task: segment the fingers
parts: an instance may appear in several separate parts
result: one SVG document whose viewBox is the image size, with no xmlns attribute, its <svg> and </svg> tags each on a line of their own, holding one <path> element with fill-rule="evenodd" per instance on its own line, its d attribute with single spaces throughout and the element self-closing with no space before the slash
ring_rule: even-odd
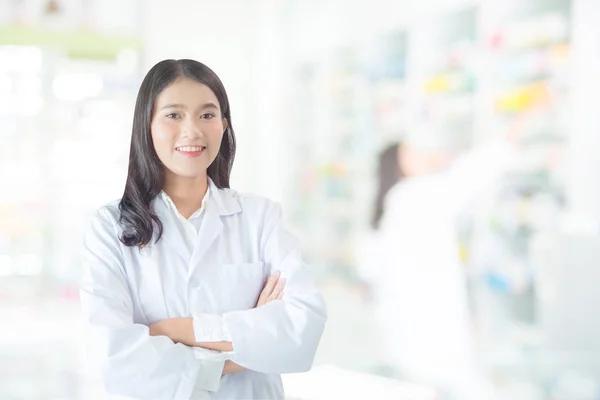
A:
<svg viewBox="0 0 600 400">
<path fill-rule="evenodd" d="M 230 374 L 232 373 L 241 372 L 245 370 L 245 368 L 235 363 L 230 360 L 226 360 L 225 363 L 222 375 Z"/>
<path fill-rule="evenodd" d="M 280 279 L 280 271 L 275 271 L 267 280 L 264 288 L 261 292 L 256 307 L 261 306 L 271 301 L 276 300 L 281 300 L 283 296 L 283 290 L 285 286 L 285 279 Z"/>
<path fill-rule="evenodd" d="M 286 280 L 282 278 L 283 279 L 279 279 L 279 280 L 270 296 L 268 297 L 267 302 L 279 299 L 280 296 L 282 295 Z"/>
<path fill-rule="evenodd" d="M 264 289 L 263 288 L 263 293 L 265 293 L 266 297 L 270 296 L 278 282 L 280 277 L 280 271 L 277 271 L 271 275 L 267 281 L 267 282 Z"/>
<path fill-rule="evenodd" d="M 281 272 L 277 271 L 269 277 L 266 282 L 265 286 L 262 291 L 257 302 L 257 306 L 264 305 L 271 294 L 273 290 L 277 283 L 280 276 L 280 273 Z"/>
<path fill-rule="evenodd" d="M 241 372 L 245 370 L 245 368 L 236 363 L 232 362 L 231 369 L 232 372 Z"/>
</svg>

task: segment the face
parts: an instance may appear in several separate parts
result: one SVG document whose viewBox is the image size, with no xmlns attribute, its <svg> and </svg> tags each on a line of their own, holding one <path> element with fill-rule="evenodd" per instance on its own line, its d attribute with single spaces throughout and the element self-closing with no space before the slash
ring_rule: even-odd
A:
<svg viewBox="0 0 600 400">
<path fill-rule="evenodd" d="M 425 171 L 426 167 L 426 161 L 424 155 L 419 152 L 409 144 L 404 144 L 399 147 L 398 151 L 399 169 L 403 172 L 405 176 L 409 177 L 422 175 Z"/>
<path fill-rule="evenodd" d="M 206 179 L 206 173 L 207 169 L 215 159 L 219 151 L 223 134 L 227 127 L 227 120 L 223 118 L 218 100 L 216 96 L 209 87 L 195 81 L 184 78 L 179 78 L 162 91 L 155 101 L 151 126 L 151 133 L 154 146 L 159 158 L 165 167 L 165 179 L 183 178 L 194 179 Z"/>
<path fill-rule="evenodd" d="M 403 144 L 398 150 L 399 169 L 408 177 L 421 176 L 437 170 L 444 167 L 451 161 L 452 157 L 451 153 L 440 151 L 425 151 L 415 148 L 409 144 Z"/>
</svg>

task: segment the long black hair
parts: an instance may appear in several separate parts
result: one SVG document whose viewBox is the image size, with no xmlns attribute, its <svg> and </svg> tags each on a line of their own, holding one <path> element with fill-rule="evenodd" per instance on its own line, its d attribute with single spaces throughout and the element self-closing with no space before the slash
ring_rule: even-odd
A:
<svg viewBox="0 0 600 400">
<path fill-rule="evenodd" d="M 378 161 L 378 190 L 371 222 L 372 229 L 378 229 L 380 224 L 384 209 L 384 201 L 387 194 L 394 185 L 404 177 L 404 175 L 399 165 L 399 150 L 402 145 L 399 143 L 393 143 L 387 147 L 380 153 Z"/>
<path fill-rule="evenodd" d="M 227 94 L 219 77 L 207 66 L 197 61 L 186 59 L 179 60 L 164 60 L 152 67 L 145 77 L 138 92 L 134 114 L 127 180 L 123 196 L 119 204 L 120 221 L 124 229 L 120 241 L 128 246 L 146 246 L 152 239 L 155 226 L 158 230 L 157 241 L 162 236 L 163 228 L 161 221 L 152 208 L 151 203 L 164 187 L 164 167 L 155 150 L 151 135 L 151 124 L 155 102 L 160 93 L 179 77 L 184 77 L 205 85 L 212 90 L 218 99 L 223 118 L 227 119 L 227 128 L 223 136 L 220 148 L 215 160 L 207 169 L 207 174 L 218 188 L 229 188 L 230 175 L 235 155 L 236 144 Z"/>
</svg>

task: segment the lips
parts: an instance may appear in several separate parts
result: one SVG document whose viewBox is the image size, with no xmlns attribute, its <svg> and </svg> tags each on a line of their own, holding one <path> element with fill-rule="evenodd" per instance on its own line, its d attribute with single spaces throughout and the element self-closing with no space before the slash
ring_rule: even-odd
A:
<svg viewBox="0 0 600 400">
<path fill-rule="evenodd" d="M 200 152 L 206 149 L 206 146 L 178 146 L 180 147 L 176 147 L 176 151 L 187 153 L 195 153 Z"/>
</svg>

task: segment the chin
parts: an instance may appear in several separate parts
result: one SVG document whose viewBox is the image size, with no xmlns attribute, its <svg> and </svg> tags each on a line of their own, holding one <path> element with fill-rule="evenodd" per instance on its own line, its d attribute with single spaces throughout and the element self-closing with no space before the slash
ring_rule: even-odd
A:
<svg viewBox="0 0 600 400">
<path fill-rule="evenodd" d="M 172 170 L 173 174 L 180 178 L 188 179 L 192 180 L 194 179 L 198 179 L 204 176 L 206 176 L 206 169 L 197 169 L 192 171 L 188 170 Z"/>
<path fill-rule="evenodd" d="M 206 177 L 206 171 L 201 172 L 203 173 L 188 174 L 184 174 L 180 176 L 187 179 L 194 180 L 199 179 L 203 177 Z"/>
</svg>

